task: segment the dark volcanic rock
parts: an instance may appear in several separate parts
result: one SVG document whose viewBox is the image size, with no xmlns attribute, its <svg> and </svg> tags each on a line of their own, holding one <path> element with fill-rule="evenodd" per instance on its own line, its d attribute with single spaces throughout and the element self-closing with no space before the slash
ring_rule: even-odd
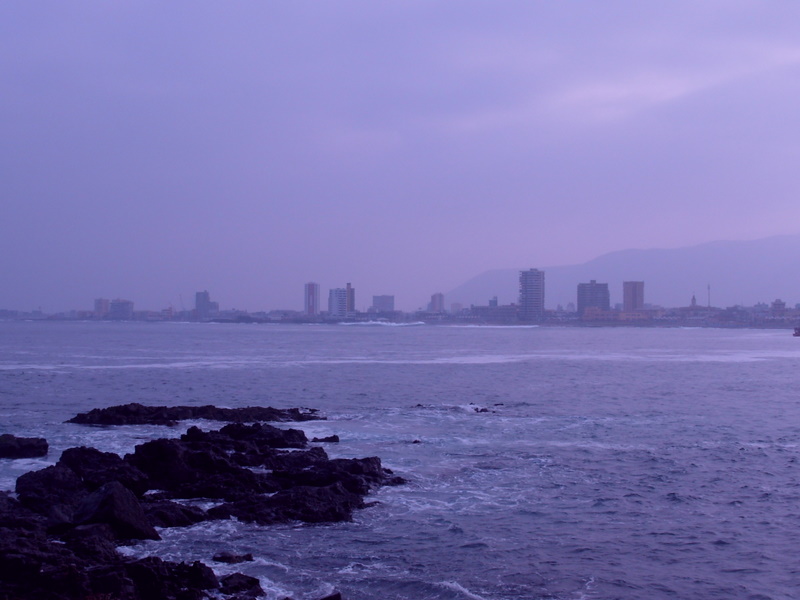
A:
<svg viewBox="0 0 800 600">
<path fill-rule="evenodd" d="M 236 594 L 240 598 L 253 598 L 266 595 L 257 578 L 256 578 L 239 573 L 235 573 L 222 578 L 220 582 L 220 591 L 224 594 Z"/>
<path fill-rule="evenodd" d="M 160 527 L 186 527 L 208 519 L 206 512 L 197 507 L 189 506 L 166 500 L 149 501 L 146 498 L 142 505 L 149 521 L 153 526 Z"/>
<path fill-rule="evenodd" d="M 67 547 L 78 556 L 88 561 L 104 563 L 113 563 L 118 561 L 119 557 L 116 550 L 116 536 L 114 531 L 108 523 L 92 523 L 77 526 L 68 530 L 60 536 L 65 543 Z"/>
<path fill-rule="evenodd" d="M 294 429 L 282 429 L 263 423 L 256 423 L 249 425 L 240 423 L 228 424 L 217 431 L 204 432 L 196 427 L 192 427 L 180 438 L 184 441 L 209 443 L 226 450 L 244 453 L 260 453 L 276 448 L 306 448 L 308 439 L 303 431 Z"/>
<path fill-rule="evenodd" d="M 329 458 L 326 452 L 320 447 L 314 447 L 304 452 L 291 452 L 277 451 L 266 457 L 263 457 L 260 464 L 265 467 L 277 471 L 301 471 L 319 464 L 329 462 Z"/>
<path fill-rule="evenodd" d="M 277 488 L 266 475 L 257 473 L 233 463 L 223 448 L 210 444 L 195 444 L 178 440 L 159 439 L 136 446 L 134 454 L 126 455 L 125 459 L 145 473 L 149 477 L 151 489 L 167 490 L 175 498 L 219 498 L 229 500 L 239 499 L 245 494 L 274 492 Z"/>
<path fill-rule="evenodd" d="M 0 598 L 19 599 L 40 599 L 67 600 L 86 597 L 90 591 L 87 571 L 91 564 L 77 555 L 65 544 L 54 544 L 47 534 L 46 519 L 28 509 L 2 492 L 0 496 Z"/>
<path fill-rule="evenodd" d="M 211 569 L 202 563 L 196 561 L 190 565 L 183 563 L 176 564 L 164 561 L 156 557 L 149 557 L 125 565 L 125 572 L 135 585 L 140 598 L 145 599 L 151 599 L 174 598 L 178 599 L 193 598 L 203 598 L 199 590 L 215 589 L 219 587 L 219 582 Z M 187 595 L 186 591 L 194 591 L 194 595 Z"/>
<path fill-rule="evenodd" d="M 269 503 L 281 520 L 297 520 L 311 523 L 345 521 L 351 520 L 353 511 L 364 506 L 364 502 L 362 496 L 349 490 L 340 482 L 323 487 L 313 487 L 299 486 L 279 492 L 269 498 Z"/>
<path fill-rule="evenodd" d="M 16 492 L 21 503 L 35 512 L 47 517 L 49 526 L 63 526 L 71 523 L 75 509 L 89 493 L 80 478 L 69 468 L 64 465 L 57 464 L 37 471 L 27 473 L 19 477 L 16 482 Z"/>
<path fill-rule="evenodd" d="M 94 409 L 86 413 L 81 413 L 66 422 L 79 424 L 98 425 L 127 425 L 138 424 L 173 425 L 182 420 L 195 419 L 203 419 L 220 421 L 241 422 L 272 421 L 277 422 L 318 420 L 324 418 L 317 415 L 316 409 L 301 410 L 296 408 L 282 409 L 266 407 L 221 408 L 210 405 L 202 406 L 146 406 L 135 402 L 124 405 Z"/>
<path fill-rule="evenodd" d="M 116 454 L 108 452 L 101 452 L 93 448 L 83 447 L 65 449 L 58 462 L 68 467 L 79 476 L 88 490 L 92 491 L 111 481 L 118 481 L 140 497 L 148 488 L 148 478 L 143 472 L 124 460 Z"/>
<path fill-rule="evenodd" d="M 207 598 L 206 590 L 237 600 L 265 595 L 257 580 L 238 573 L 224 578 L 221 588 L 212 570 L 202 563 L 178 564 L 151 557 L 134 561 L 117 553 L 116 544 L 133 539 L 160 539 L 154 527 L 186 526 L 209 519 L 234 518 L 263 524 L 299 521 L 314 523 L 350 520 L 354 511 L 365 506 L 364 496 L 375 487 L 403 482 L 382 466 L 378 457 L 331 460 L 321 447 L 307 448 L 307 439 L 303 431 L 277 428 L 261 422 L 252 424 L 234 423 L 207 433 L 193 426 L 179 439 L 159 439 L 141 444 L 124 457 L 84 447 L 66 450 L 56 465 L 23 475 L 17 481 L 18 501 L 0 492 L 0 599 L 39 599 L 196 600 Z M 153 409 L 158 419 L 214 418 L 180 407 L 171 410 Z M 207 511 L 172 500 L 181 499 L 222 499 L 224 503 Z M 151 409 L 137 405 L 120 407 L 132 422 Z M 217 554 L 214 560 L 231 563 L 254 559 L 252 555 Z"/>
<path fill-rule="evenodd" d="M 254 560 L 253 555 L 249 553 L 241 555 L 236 555 L 229 552 L 221 552 L 214 555 L 213 558 L 214 561 L 219 562 L 230 564 L 235 564 L 243 562 L 249 562 Z"/>
<path fill-rule="evenodd" d="M 77 508 L 74 514 L 74 520 L 76 524 L 96 523 L 107 523 L 111 528 L 118 540 L 146 539 L 160 540 L 160 537 L 148 520 L 142 507 L 134 494 L 127 488 L 117 481 L 113 481 L 100 487 L 85 498 Z"/>
<path fill-rule="evenodd" d="M 268 497 L 254 495 L 246 499 L 221 505 L 210 509 L 208 513 L 211 518 L 224 519 L 235 517 L 242 521 L 266 525 L 294 521 L 313 523 L 347 521 L 351 520 L 353 511 L 365 505 L 361 495 L 349 491 L 339 482 L 330 485 L 322 487 L 300 486 L 278 492 Z"/>
<path fill-rule="evenodd" d="M 374 488 L 383 485 L 397 485 L 405 482 L 400 478 L 393 478 L 388 470 L 382 468 L 380 459 L 375 456 L 362 459 L 337 459 L 318 462 L 301 466 L 297 468 L 287 460 L 284 464 L 274 466 L 273 476 L 277 481 L 283 482 L 284 487 L 301 486 L 326 486 L 336 482 L 341 482 L 345 488 L 354 493 L 364 495 Z"/>
<path fill-rule="evenodd" d="M 326 443 L 339 443 L 340 441 L 339 435 L 333 435 L 321 438 L 314 437 L 311 442 Z"/>
<path fill-rule="evenodd" d="M 9 458 L 13 459 L 42 457 L 47 455 L 48 451 L 48 442 L 43 438 L 31 438 L 17 437 L 11 434 L 2 434 L 0 437 L 0 458 Z"/>
</svg>

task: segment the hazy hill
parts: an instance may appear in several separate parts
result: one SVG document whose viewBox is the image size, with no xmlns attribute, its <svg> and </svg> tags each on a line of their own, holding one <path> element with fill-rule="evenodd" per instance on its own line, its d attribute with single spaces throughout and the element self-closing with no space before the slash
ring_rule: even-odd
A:
<svg viewBox="0 0 800 600">
<path fill-rule="evenodd" d="M 517 301 L 519 271 L 523 268 L 545 269 L 546 306 L 550 308 L 576 301 L 576 284 L 594 279 L 609 284 L 612 305 L 622 301 L 622 282 L 628 280 L 645 281 L 645 302 L 671 307 L 688 305 L 694 293 L 699 304 L 705 305 L 708 300 L 708 284 L 711 288 L 711 303 L 715 306 L 749 305 L 781 299 L 791 306 L 800 303 L 800 235 L 786 235 L 748 241 L 721 241 L 674 249 L 627 250 L 608 253 L 581 265 L 553 267 L 532 264 L 515 269 L 501 269 L 484 272 L 446 294 L 445 303 L 460 302 L 466 305 L 485 305 L 492 296 L 497 296 L 501 305 Z"/>
</svg>

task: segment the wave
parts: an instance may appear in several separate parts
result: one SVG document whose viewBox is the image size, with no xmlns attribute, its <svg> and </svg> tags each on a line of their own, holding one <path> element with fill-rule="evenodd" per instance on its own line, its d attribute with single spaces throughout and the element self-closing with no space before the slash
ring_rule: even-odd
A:
<svg viewBox="0 0 800 600">
<path fill-rule="evenodd" d="M 356 322 L 342 322 L 338 325 L 349 326 L 374 326 L 397 327 L 402 327 L 423 326 L 427 324 L 423 321 L 409 322 L 400 322 L 402 323 L 383 321 L 360 321 Z"/>
<path fill-rule="evenodd" d="M 541 327 L 538 325 L 487 325 L 471 324 L 469 325 L 451 325 L 455 328 L 480 329 L 535 329 Z"/>
<path fill-rule="evenodd" d="M 456 581 L 443 581 L 436 584 L 444 588 L 457 593 L 471 600 L 485 600 L 485 598 L 470 591 Z"/>
</svg>

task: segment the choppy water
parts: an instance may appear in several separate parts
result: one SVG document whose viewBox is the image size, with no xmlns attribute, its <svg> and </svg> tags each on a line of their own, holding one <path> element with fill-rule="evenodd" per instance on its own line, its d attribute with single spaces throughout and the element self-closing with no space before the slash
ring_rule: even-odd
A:
<svg viewBox="0 0 800 600">
<path fill-rule="evenodd" d="M 800 396 L 798 389 L 800 342 L 785 331 L 675 329 L 299 326 L 102 323 L 0 323 L 0 430 L 49 438 L 52 452 L 46 460 L 0 461 L 0 489 L 11 489 L 18 474 L 53 463 L 64 448 L 84 444 L 124 454 L 149 437 L 180 434 L 189 424 L 173 429 L 151 427 L 89 428 L 62 423 L 77 412 L 118 403 L 304 406 L 322 409 L 329 420 L 301 424 L 310 437 L 338 433 L 342 443 L 325 447 L 333 457 L 377 456 L 411 483 L 374 494 L 380 504 L 358 513 L 354 522 L 320 526 L 260 527 L 229 522 L 163 531 L 164 541 L 137 544 L 126 552 L 208 562 L 217 551 L 253 552 L 257 561 L 216 570 L 239 570 L 260 577 L 272 600 L 289 594 L 299 600 L 316 598 L 336 587 L 348 599 L 627 599 L 794 599 L 800 597 L 800 461 Z"/>
</svg>

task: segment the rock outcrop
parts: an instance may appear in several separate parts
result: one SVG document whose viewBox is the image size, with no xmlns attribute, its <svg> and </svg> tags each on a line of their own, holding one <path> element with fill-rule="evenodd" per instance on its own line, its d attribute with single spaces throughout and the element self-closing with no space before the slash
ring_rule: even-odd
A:
<svg viewBox="0 0 800 600">
<path fill-rule="evenodd" d="M 88 412 L 79 414 L 66 422 L 70 423 L 92 425 L 139 425 L 143 424 L 162 425 L 176 425 L 179 421 L 201 419 L 232 422 L 248 422 L 263 421 L 274 422 L 305 421 L 323 419 L 324 417 L 318 416 L 316 409 L 301 409 L 297 408 L 281 409 L 266 407 L 220 408 L 212 405 L 196 406 L 147 406 L 137 403 L 94 409 Z"/>
<path fill-rule="evenodd" d="M 185 527 L 205 520 L 233 518 L 265 525 L 293 521 L 316 523 L 351 520 L 353 512 L 368 505 L 363 498 L 375 487 L 404 483 L 382 466 L 378 457 L 331 460 L 321 447 L 308 448 L 306 434 L 296 429 L 280 429 L 264 423 L 244 424 L 237 421 L 212 432 L 191 427 L 178 439 L 156 439 L 139 445 L 125 457 L 84 447 L 66 449 L 56 464 L 18 477 L 16 485 L 17 500 L 0 492 L 0 598 L 62 599 L 95 597 L 134 600 L 157 598 L 183 600 L 206 598 L 209 590 L 228 598 L 254 598 L 264 594 L 257 579 L 238 573 L 218 581 L 212 570 L 201 562 L 189 564 L 168 562 L 155 557 L 133 560 L 116 553 L 116 545 L 134 540 L 161 539 L 155 527 Z M 127 414 L 131 423 L 143 418 L 171 423 L 182 418 L 210 418 L 180 412 L 184 407 L 169 409 L 128 405 L 110 413 L 91 411 L 87 420 L 109 424 Z M 208 512 L 180 501 L 198 498 L 219 500 Z M 220 553 L 213 560 L 232 563 L 253 560 L 251 555 L 236 556 Z M 300 421 L 312 413 L 297 412 Z"/>
<path fill-rule="evenodd" d="M 32 438 L 18 437 L 7 433 L 0 435 L 0 458 L 8 458 L 12 459 L 27 458 L 34 458 L 46 456 L 48 452 L 48 444 L 46 440 L 42 438 Z"/>
</svg>

